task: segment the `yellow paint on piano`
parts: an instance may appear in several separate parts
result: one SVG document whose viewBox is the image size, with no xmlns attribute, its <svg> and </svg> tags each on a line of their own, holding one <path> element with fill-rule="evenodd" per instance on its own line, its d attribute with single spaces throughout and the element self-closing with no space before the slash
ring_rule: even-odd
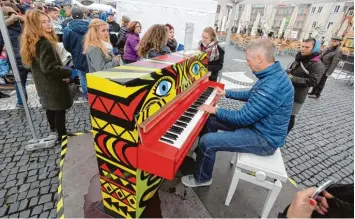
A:
<svg viewBox="0 0 355 219">
<path fill-rule="evenodd" d="M 122 65 L 124 66 L 119 66 L 114 68 L 114 69 L 125 70 L 129 70 L 144 71 L 153 72 L 159 69 L 157 68 L 151 68 L 143 67 L 128 65 Z"/>
<path fill-rule="evenodd" d="M 105 93 L 115 96 L 117 96 L 117 92 L 119 91 L 121 97 L 126 98 L 130 95 L 147 86 L 147 85 L 138 86 L 132 87 L 127 87 L 106 79 L 98 74 L 93 73 L 91 74 L 87 74 L 88 87 L 92 89 L 98 90 Z M 114 73 L 112 74 L 116 74 L 118 73 Z"/>
</svg>

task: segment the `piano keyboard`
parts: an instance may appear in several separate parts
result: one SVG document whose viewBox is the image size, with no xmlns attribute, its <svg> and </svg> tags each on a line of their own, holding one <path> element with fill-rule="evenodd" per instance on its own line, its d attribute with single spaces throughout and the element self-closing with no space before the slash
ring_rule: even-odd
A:
<svg viewBox="0 0 355 219">
<path fill-rule="evenodd" d="M 160 141 L 170 145 L 177 148 L 181 148 L 191 132 L 202 117 L 205 112 L 197 109 L 200 105 L 205 104 L 210 105 L 214 99 L 216 95 L 216 91 L 213 87 L 208 87 L 201 95 L 185 112 L 159 140 Z"/>
</svg>

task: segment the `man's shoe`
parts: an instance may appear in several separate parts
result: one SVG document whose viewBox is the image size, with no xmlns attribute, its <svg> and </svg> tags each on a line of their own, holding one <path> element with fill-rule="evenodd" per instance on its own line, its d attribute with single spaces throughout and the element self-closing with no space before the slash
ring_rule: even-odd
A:
<svg viewBox="0 0 355 219">
<path fill-rule="evenodd" d="M 309 98 L 318 99 L 320 97 L 314 94 L 311 95 L 308 95 Z"/>
<path fill-rule="evenodd" d="M 212 184 L 212 179 L 206 182 L 202 183 L 200 183 L 196 182 L 193 175 L 185 175 L 187 176 L 183 176 L 181 179 L 182 184 L 183 184 L 188 187 L 195 187 L 208 186 Z"/>
<path fill-rule="evenodd" d="M 24 107 L 24 105 L 22 104 L 16 104 L 16 108 L 18 108 L 23 109 Z"/>
</svg>

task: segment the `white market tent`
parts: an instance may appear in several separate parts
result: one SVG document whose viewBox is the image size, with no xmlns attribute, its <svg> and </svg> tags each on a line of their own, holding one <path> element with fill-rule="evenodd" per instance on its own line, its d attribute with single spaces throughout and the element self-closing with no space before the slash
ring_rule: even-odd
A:
<svg viewBox="0 0 355 219">
<path fill-rule="evenodd" d="M 119 23 L 123 15 L 130 17 L 131 21 L 137 20 L 141 22 L 142 28 L 141 37 L 148 28 L 155 24 L 164 24 L 168 23 L 175 27 L 175 37 L 178 43 L 184 44 L 185 32 L 185 27 L 186 23 L 194 23 L 193 46 L 197 46 L 198 41 L 201 39 L 201 35 L 205 27 L 214 27 L 215 16 L 217 5 L 217 1 L 209 0 L 181 0 L 177 1 L 169 0 L 117 0 L 117 18 Z"/>
</svg>

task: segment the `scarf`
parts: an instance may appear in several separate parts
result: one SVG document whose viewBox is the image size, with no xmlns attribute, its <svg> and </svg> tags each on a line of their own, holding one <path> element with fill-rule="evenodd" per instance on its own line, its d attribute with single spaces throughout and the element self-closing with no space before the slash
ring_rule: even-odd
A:
<svg viewBox="0 0 355 219">
<path fill-rule="evenodd" d="M 101 41 L 106 49 L 106 50 L 109 54 L 113 54 L 113 47 L 111 43 L 107 42 L 101 40 Z"/>
<path fill-rule="evenodd" d="M 320 56 L 320 52 L 316 52 L 309 55 L 303 56 L 302 57 L 301 52 L 298 52 L 295 58 L 296 61 L 299 62 L 308 61 L 312 60 L 316 61 L 317 58 L 318 60 Z"/>
<path fill-rule="evenodd" d="M 202 52 L 206 52 L 208 57 L 209 57 L 209 61 L 219 60 L 217 59 L 219 59 L 218 42 L 219 41 L 214 41 L 207 45 L 203 44 L 200 40 L 200 49 Z"/>
</svg>

